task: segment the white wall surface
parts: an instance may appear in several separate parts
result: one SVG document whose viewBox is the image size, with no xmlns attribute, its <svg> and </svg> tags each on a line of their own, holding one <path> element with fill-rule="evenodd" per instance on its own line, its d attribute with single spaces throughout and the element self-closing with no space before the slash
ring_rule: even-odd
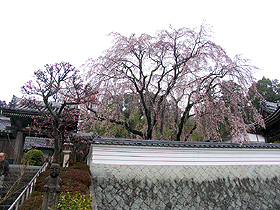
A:
<svg viewBox="0 0 280 210">
<path fill-rule="evenodd" d="M 250 149 L 240 148 L 236 149 L 232 148 L 184 148 L 162 147 L 136 146 L 108 145 L 104 145 L 92 144 L 90 153 L 87 160 L 94 164 L 107 164 L 130 165 L 280 165 L 280 149 Z"/>
<path fill-rule="evenodd" d="M 265 143 L 265 138 L 263 136 L 255 134 L 248 134 L 248 136 L 250 140 L 250 142 L 254 143 L 259 142 L 257 143 L 261 142 L 259 143 Z"/>
</svg>

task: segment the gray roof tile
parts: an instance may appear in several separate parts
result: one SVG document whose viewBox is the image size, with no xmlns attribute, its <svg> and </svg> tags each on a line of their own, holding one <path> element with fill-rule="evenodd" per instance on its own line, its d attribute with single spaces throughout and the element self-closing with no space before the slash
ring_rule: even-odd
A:
<svg viewBox="0 0 280 210">
<path fill-rule="evenodd" d="M 34 137 L 27 137 L 25 138 L 24 149 L 29 150 L 33 148 L 38 148 L 53 149 L 54 147 L 53 143 L 53 139 L 51 138 Z"/>
</svg>

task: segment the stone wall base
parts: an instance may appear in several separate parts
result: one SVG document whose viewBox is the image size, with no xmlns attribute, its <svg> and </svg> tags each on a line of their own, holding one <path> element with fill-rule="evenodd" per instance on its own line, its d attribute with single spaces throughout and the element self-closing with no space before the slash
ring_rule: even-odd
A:
<svg viewBox="0 0 280 210">
<path fill-rule="evenodd" d="M 116 165 L 92 164 L 91 167 L 93 182 L 98 209 L 156 209 L 160 210 L 169 209 L 265 209 L 280 209 L 280 167 L 276 165 L 262 165 L 256 166 L 252 165 L 228 166 L 159 166 L 133 165 Z"/>
</svg>

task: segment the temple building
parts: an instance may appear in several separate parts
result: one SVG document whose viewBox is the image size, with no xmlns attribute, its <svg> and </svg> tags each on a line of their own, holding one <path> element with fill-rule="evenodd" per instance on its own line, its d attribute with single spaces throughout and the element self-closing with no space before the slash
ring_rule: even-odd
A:
<svg viewBox="0 0 280 210">
<path fill-rule="evenodd" d="M 257 132 L 263 136 L 264 136 L 266 143 L 279 143 L 280 141 L 280 102 L 276 103 L 264 101 L 261 104 L 261 114 L 262 114 L 264 118 L 265 128 L 259 128 L 258 126 Z"/>
<path fill-rule="evenodd" d="M 33 125 L 33 118 L 40 115 L 39 111 L 26 105 L 22 103 L 22 99 L 15 96 L 14 95 L 11 101 L 8 105 L 4 102 L 0 101 L 0 145 L 1 151 L 4 151 L 7 155 L 7 160 L 11 163 L 19 164 L 22 157 L 23 157 L 24 151 L 31 149 L 38 149 L 43 150 L 44 156 L 48 156 L 52 154 L 53 150 L 53 142 L 49 136 L 43 135 L 39 135 L 30 129 L 27 129 Z M 41 106 L 43 111 L 47 112 L 47 111 L 42 102 L 38 102 Z M 60 103 L 53 103 L 53 106 L 59 110 Z M 75 128 L 69 128 L 69 130 L 73 130 L 77 128 L 77 121 L 75 124 Z"/>
</svg>

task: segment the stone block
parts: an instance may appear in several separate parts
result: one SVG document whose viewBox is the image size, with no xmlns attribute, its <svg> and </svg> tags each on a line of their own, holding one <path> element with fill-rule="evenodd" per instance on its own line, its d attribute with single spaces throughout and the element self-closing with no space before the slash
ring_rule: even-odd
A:
<svg viewBox="0 0 280 210">
<path fill-rule="evenodd" d="M 92 173 L 94 180 L 95 193 L 98 209 L 202 209 L 231 209 L 280 209 L 280 199 L 279 166 L 268 166 L 264 165 L 260 166 L 249 165 L 245 166 L 157 166 L 133 165 L 129 166 L 125 165 L 109 165 L 95 164 Z M 104 170 L 106 174 L 104 177 Z"/>
</svg>

